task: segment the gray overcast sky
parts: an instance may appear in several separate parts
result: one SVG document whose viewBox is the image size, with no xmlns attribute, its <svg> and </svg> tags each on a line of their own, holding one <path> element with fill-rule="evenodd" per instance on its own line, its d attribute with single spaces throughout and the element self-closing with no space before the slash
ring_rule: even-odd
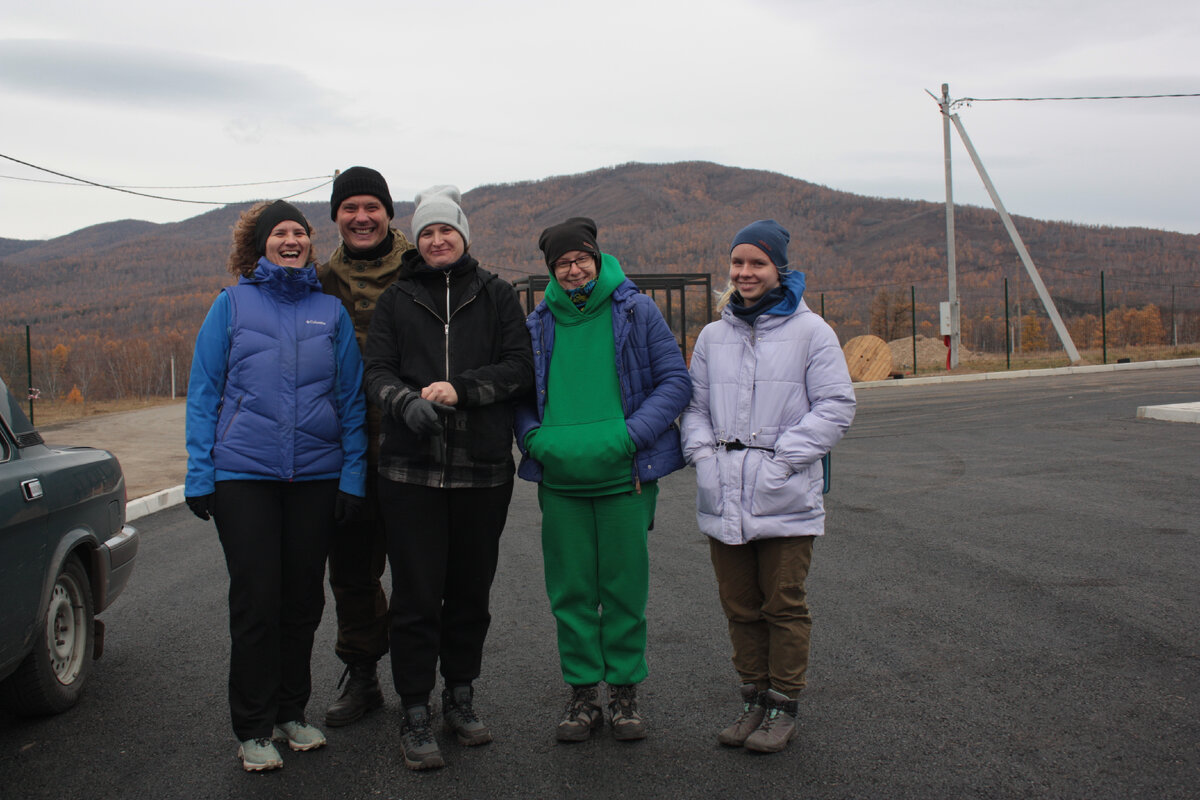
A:
<svg viewBox="0 0 1200 800">
<path fill-rule="evenodd" d="M 362 163 L 384 172 L 398 201 L 433 183 L 457 183 L 464 191 L 481 184 L 533 180 L 624 163 L 696 160 L 775 171 L 834 188 L 872 196 L 944 200 L 941 120 L 930 92 L 949 82 L 952 98 L 1200 93 L 1200 4 L 1192 0 L 1019 0 L 1007 3 L 939 0 L 810 2 L 806 0 L 613 0 L 602 3 L 547 0 L 393 2 L 203 2 L 43 0 L 6 7 L 0 34 L 0 103 L 5 121 L 0 154 L 82 178 L 123 186 L 176 187 L 328 176 L 336 169 Z M 959 115 L 1012 214 L 1104 225 L 1137 225 L 1200 234 L 1200 97 L 1164 100 L 972 104 Z M 212 207 L 144 199 L 100 189 L 30 182 L 60 179 L 0 158 L 0 238 L 48 238 L 100 222 L 129 218 L 165 222 L 200 214 Z M 286 195 L 320 183 L 321 178 L 292 184 L 218 189 L 143 189 L 150 193 L 225 203 Z M 965 150 L 954 141 L 955 201 L 990 206 Z M 298 199 L 328 200 L 328 186 Z"/>
</svg>

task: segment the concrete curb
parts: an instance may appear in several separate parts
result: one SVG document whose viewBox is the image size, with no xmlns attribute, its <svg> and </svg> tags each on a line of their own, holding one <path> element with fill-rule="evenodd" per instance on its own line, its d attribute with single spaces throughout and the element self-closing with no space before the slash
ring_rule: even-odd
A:
<svg viewBox="0 0 1200 800">
<path fill-rule="evenodd" d="M 1200 366 L 1200 358 L 1193 358 L 1112 364 L 1071 366 L 1036 370 L 1020 370 L 996 372 L 907 378 L 860 382 L 853 385 L 856 390 L 863 388 L 893 387 L 987 380 L 998 380 L 1062 375 L 1102 373 L 1130 370 Z"/>
<path fill-rule="evenodd" d="M 184 502 L 184 486 L 180 485 L 129 501 L 126 506 L 126 520 L 131 521 L 157 512 Z"/>
<path fill-rule="evenodd" d="M 1200 402 L 1151 406 L 1142 406 L 1137 409 L 1137 418 L 1142 419 L 1153 419 L 1166 421 L 1192 423 L 1200 423 Z"/>
</svg>

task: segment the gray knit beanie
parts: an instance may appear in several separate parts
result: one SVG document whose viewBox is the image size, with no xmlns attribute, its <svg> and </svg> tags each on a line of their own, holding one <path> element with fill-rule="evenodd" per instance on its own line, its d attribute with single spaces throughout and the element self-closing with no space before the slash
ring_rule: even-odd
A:
<svg viewBox="0 0 1200 800">
<path fill-rule="evenodd" d="M 458 187 L 451 185 L 437 185 L 423 190 L 416 195 L 415 202 L 416 207 L 412 217 L 411 230 L 414 242 L 418 239 L 422 230 L 432 224 L 443 223 L 455 228 L 461 235 L 465 245 L 470 246 L 470 237 L 468 221 L 460 205 L 461 197 Z"/>
</svg>

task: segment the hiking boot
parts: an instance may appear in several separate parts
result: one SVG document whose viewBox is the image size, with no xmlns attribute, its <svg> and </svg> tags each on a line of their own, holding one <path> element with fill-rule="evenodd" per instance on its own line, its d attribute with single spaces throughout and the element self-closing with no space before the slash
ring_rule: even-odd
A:
<svg viewBox="0 0 1200 800">
<path fill-rule="evenodd" d="M 461 685 L 448 689 L 444 689 L 442 695 L 442 712 L 446 730 L 455 734 L 460 744 L 467 746 L 476 746 L 491 742 L 493 738 L 487 726 L 478 719 L 473 708 L 473 688 L 469 685 Z"/>
<path fill-rule="evenodd" d="M 613 737 L 621 741 L 632 741 L 646 738 L 646 726 L 637 709 L 636 685 L 609 685 L 609 704 Z"/>
<path fill-rule="evenodd" d="M 272 737 L 275 741 L 287 742 L 292 751 L 305 751 L 319 748 L 326 744 L 326 738 L 321 731 L 302 720 L 279 723 L 274 726 Z"/>
<path fill-rule="evenodd" d="M 432 732 L 429 705 L 410 706 L 404 710 L 401 731 L 400 750 L 407 768 L 417 770 L 440 768 L 445 765 L 437 742 Z"/>
<path fill-rule="evenodd" d="M 331 704 L 326 711 L 325 724 L 331 727 L 340 727 L 353 723 L 370 711 L 382 707 L 384 700 L 376 673 L 377 667 L 375 662 L 347 664 L 336 687 L 341 688 L 344 682 L 345 687 L 340 697 Z"/>
<path fill-rule="evenodd" d="M 739 747 L 743 746 L 747 738 L 754 730 L 758 728 L 765 714 L 765 708 L 763 704 L 761 693 L 753 683 L 742 684 L 739 690 L 743 701 L 742 712 L 733 723 L 720 732 L 718 739 L 720 744 L 733 747 Z"/>
<path fill-rule="evenodd" d="M 283 762 L 271 739 L 266 737 L 261 737 L 240 741 L 238 751 L 238 757 L 242 760 L 243 766 L 246 771 L 263 771 L 277 769 L 283 767 Z"/>
<path fill-rule="evenodd" d="M 790 699 L 773 689 L 762 693 L 762 702 L 765 708 L 765 713 L 759 726 L 746 739 L 744 745 L 747 750 L 765 753 L 772 753 L 782 751 L 789 742 L 798 735 L 798 701 Z"/>
<path fill-rule="evenodd" d="M 557 726 L 556 737 L 559 742 L 577 742 L 589 740 L 593 730 L 603 723 L 603 712 L 599 704 L 599 691 L 596 684 L 572 687 L 573 695 L 567 707 L 565 717 Z"/>
</svg>

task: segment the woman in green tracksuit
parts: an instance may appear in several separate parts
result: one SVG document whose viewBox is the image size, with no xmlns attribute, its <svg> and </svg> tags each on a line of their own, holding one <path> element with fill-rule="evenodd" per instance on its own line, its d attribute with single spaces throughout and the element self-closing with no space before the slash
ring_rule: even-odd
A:
<svg viewBox="0 0 1200 800">
<path fill-rule="evenodd" d="M 547 590 L 556 620 L 562 674 L 572 690 L 572 699 L 556 733 L 559 741 L 583 741 L 603 722 L 598 683 L 607 682 L 613 737 L 624 741 L 645 738 L 645 725 L 637 709 L 636 687 L 648 674 L 645 656 L 649 568 L 647 533 L 655 512 L 658 479 L 683 466 L 676 419 L 690 399 L 691 384 L 680 349 L 655 303 L 625 277 L 616 259 L 598 251 L 594 221 L 579 217 L 546 229 L 538 241 L 552 276 L 543 301 L 526 319 L 534 347 L 536 399 L 517 410 L 517 439 L 524 455 L 518 475 L 539 483 L 539 500 L 543 514 L 542 539 Z"/>
</svg>

